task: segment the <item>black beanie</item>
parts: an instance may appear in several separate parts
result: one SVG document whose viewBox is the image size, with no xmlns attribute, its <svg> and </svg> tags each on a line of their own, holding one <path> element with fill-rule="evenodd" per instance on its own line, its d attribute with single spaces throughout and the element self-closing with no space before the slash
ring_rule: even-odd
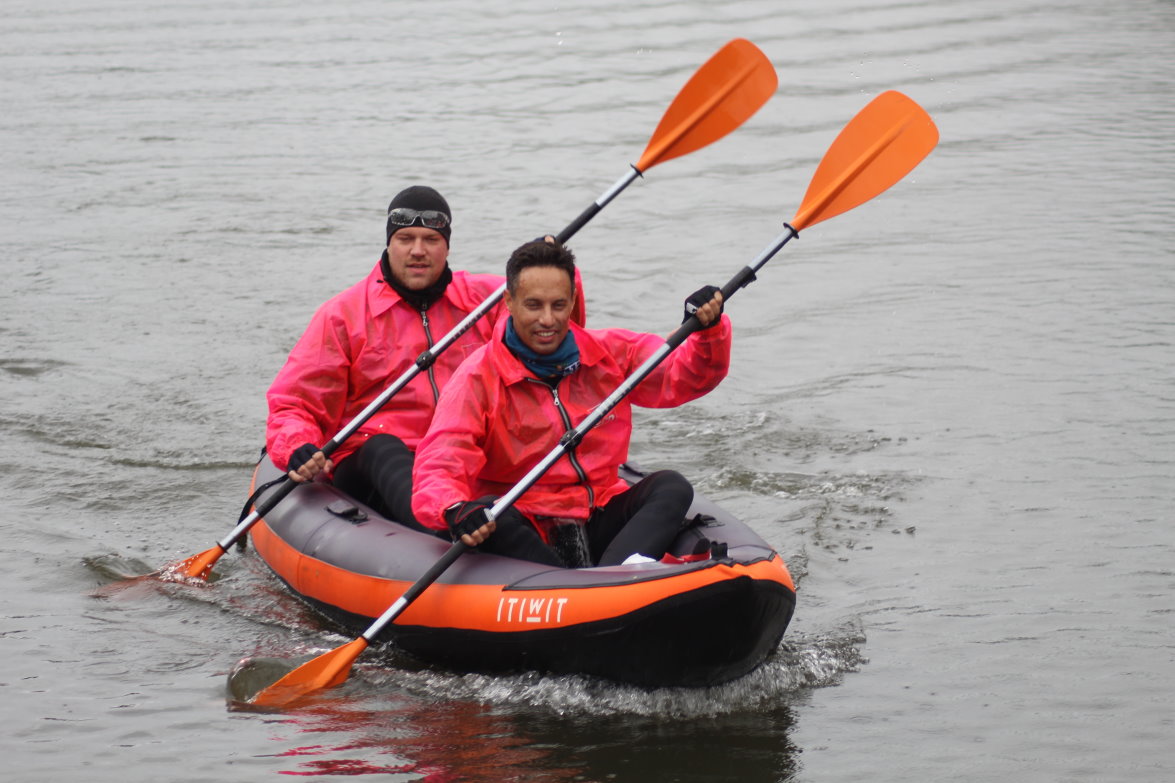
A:
<svg viewBox="0 0 1175 783">
<path fill-rule="evenodd" d="M 397 208 L 407 208 L 419 211 L 432 210 L 444 213 L 449 219 L 450 225 L 435 230 L 443 236 L 448 246 L 450 240 L 452 215 L 448 204 L 441 194 L 431 187 L 418 185 L 408 187 L 400 192 L 393 198 L 388 207 L 388 213 Z M 386 228 L 386 236 L 385 245 L 389 242 L 395 231 L 406 226 L 395 225 L 388 221 Z"/>
</svg>

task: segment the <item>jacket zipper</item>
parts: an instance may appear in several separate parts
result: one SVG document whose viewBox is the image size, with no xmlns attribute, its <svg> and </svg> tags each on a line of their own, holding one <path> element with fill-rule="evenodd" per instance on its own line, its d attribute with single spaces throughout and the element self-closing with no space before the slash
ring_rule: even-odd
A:
<svg viewBox="0 0 1175 783">
<path fill-rule="evenodd" d="M 588 508 L 590 512 L 594 508 L 594 491 L 588 482 L 586 473 L 578 460 L 574 449 L 568 449 L 567 455 L 581 483 L 584 487 L 588 496 Z M 564 425 L 565 431 L 571 431 L 573 427 L 569 414 L 562 405 L 556 386 L 554 387 L 540 380 L 528 378 L 526 380 L 539 384 L 550 390 L 556 408 Z"/>
<path fill-rule="evenodd" d="M 426 310 L 422 308 L 421 312 L 422 322 L 426 338 L 427 346 L 430 350 L 434 345 L 429 325 L 429 321 Z M 434 396 L 434 403 L 439 400 L 439 389 L 437 385 L 433 366 L 431 363 L 427 370 L 429 380 Z"/>
</svg>

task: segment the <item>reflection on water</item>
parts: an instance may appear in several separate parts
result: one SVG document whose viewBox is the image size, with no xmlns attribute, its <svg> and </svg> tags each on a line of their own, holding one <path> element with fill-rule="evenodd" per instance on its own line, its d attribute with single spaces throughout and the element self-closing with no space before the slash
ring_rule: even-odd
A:
<svg viewBox="0 0 1175 783">
<path fill-rule="evenodd" d="M 425 701 L 387 691 L 358 698 L 353 692 L 339 699 L 323 699 L 274 722 L 274 742 L 288 747 L 271 755 L 291 760 L 283 774 L 319 775 L 406 774 L 405 780 L 448 781 L 642 781 L 657 780 L 724 781 L 787 781 L 797 767 L 795 746 L 786 738 L 795 718 L 788 704 L 750 709 L 726 717 L 720 725 L 705 719 L 671 720 L 664 716 L 615 714 L 602 721 L 599 716 L 567 714 L 456 699 Z"/>
<path fill-rule="evenodd" d="M 527 735 L 509 716 L 496 713 L 483 705 L 467 702 L 420 704 L 415 701 L 386 696 L 381 698 L 325 698 L 274 723 L 274 741 L 290 747 L 271 755 L 291 761 L 281 772 L 288 775 L 333 775 L 404 774 L 403 780 L 446 781 L 583 780 L 581 767 L 562 767 L 547 745 Z"/>
</svg>

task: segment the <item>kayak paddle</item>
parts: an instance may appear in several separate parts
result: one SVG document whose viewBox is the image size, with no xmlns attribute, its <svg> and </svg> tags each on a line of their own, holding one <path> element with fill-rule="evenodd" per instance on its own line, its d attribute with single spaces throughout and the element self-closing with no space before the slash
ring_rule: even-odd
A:
<svg viewBox="0 0 1175 783">
<path fill-rule="evenodd" d="M 726 44 L 695 72 L 667 109 L 636 165 L 556 236 L 560 244 L 567 241 L 644 171 L 659 163 L 687 154 L 716 141 L 742 125 L 774 94 L 778 81 L 773 65 L 762 51 L 746 39 L 734 39 Z M 327 458 L 415 377 L 434 363 L 436 358 L 500 301 L 507 289 L 503 283 L 385 390 L 320 449 Z M 215 563 L 258 521 L 290 493 L 299 483 L 288 477 L 211 549 L 161 569 L 160 575 L 182 579 L 207 579 Z"/>
<path fill-rule="evenodd" d="M 849 210 L 877 196 L 899 181 L 932 151 L 938 140 L 938 130 L 925 110 L 901 93 L 890 91 L 878 96 L 849 122 L 826 153 L 791 225 L 749 265 L 738 272 L 722 289 L 724 302 L 755 279 L 755 273 L 803 228 Z M 355 660 L 384 629 L 461 555 L 467 547 L 459 540 L 357 639 L 315 658 L 261 690 L 249 702 L 258 706 L 280 708 L 295 702 L 320 689 L 337 686 L 346 680 Z M 584 436 L 691 334 L 703 328 L 695 314 L 682 324 L 654 353 L 576 427 L 564 435 L 555 448 L 485 513 L 494 520 L 519 498 L 565 453 L 579 444 Z"/>
</svg>

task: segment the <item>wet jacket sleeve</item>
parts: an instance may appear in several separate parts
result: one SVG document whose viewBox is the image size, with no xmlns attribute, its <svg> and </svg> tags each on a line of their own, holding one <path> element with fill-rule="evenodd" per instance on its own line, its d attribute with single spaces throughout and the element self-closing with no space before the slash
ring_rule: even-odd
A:
<svg viewBox="0 0 1175 783">
<path fill-rule="evenodd" d="M 447 530 L 447 524 L 443 517 L 444 510 L 455 503 L 479 497 L 474 484 L 485 464 L 484 442 L 486 437 L 491 407 L 488 390 L 480 377 L 482 372 L 471 368 L 479 363 L 472 359 L 464 363 L 443 390 L 429 429 L 417 448 L 413 473 L 413 513 L 421 524 L 437 530 Z"/>
<path fill-rule="evenodd" d="M 266 438 L 267 450 L 275 465 L 286 467 L 292 452 L 304 443 L 313 443 L 321 447 L 331 436 L 345 409 L 349 370 L 351 362 L 346 326 L 330 316 L 324 307 L 317 312 L 267 392 L 268 414 Z"/>
<path fill-rule="evenodd" d="M 630 400 L 634 405 L 653 408 L 674 407 L 701 397 L 718 386 L 728 373 L 730 361 L 732 330 L 729 318 L 724 314 L 719 325 L 692 334 L 676 349 L 669 354 L 631 394 Z M 662 338 L 652 335 L 643 335 L 632 346 L 628 358 L 628 375 L 633 372 L 666 341 Z"/>
</svg>

